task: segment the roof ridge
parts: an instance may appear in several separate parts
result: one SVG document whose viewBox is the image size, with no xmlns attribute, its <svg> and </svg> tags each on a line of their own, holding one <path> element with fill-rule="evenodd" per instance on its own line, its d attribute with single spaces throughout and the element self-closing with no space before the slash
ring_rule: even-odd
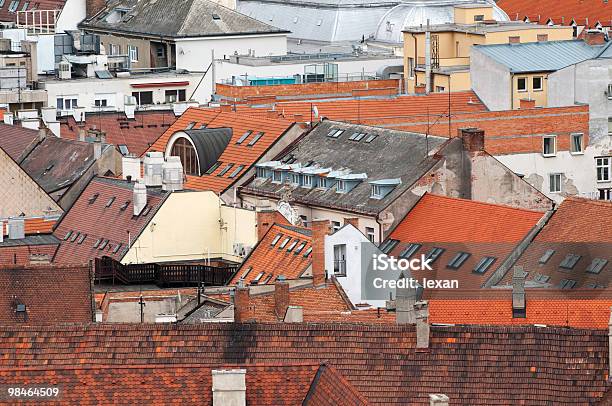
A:
<svg viewBox="0 0 612 406">
<path fill-rule="evenodd" d="M 475 205 L 481 205 L 518 211 L 526 213 L 530 213 L 539 214 L 543 217 L 544 212 L 532 209 L 526 209 L 512 206 L 504 204 L 485 202 L 469 199 L 440 195 L 426 192 L 423 197 L 430 198 L 437 198 L 455 201 L 460 201 Z"/>
</svg>

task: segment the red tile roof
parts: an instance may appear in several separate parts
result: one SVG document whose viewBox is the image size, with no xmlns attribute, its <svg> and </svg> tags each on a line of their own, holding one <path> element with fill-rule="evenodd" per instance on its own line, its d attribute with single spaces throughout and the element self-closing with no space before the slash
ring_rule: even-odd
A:
<svg viewBox="0 0 612 406">
<path fill-rule="evenodd" d="M 537 278 L 548 277 L 547 283 L 553 286 L 559 286 L 565 280 L 575 281 L 574 288 L 587 288 L 596 285 L 600 287 L 608 287 L 612 271 L 612 206 L 612 202 L 600 201 L 571 197 L 565 199 L 517 262 L 528 272 L 527 280 L 531 281 Z M 580 257 L 571 269 L 561 267 L 562 262 L 571 254 Z M 597 258 L 608 262 L 597 272 L 587 272 L 588 268 Z M 554 250 L 553 254 L 544 264 L 541 260 L 545 252 Z M 504 285 L 511 283 L 512 275 L 507 275 L 499 284 Z"/>
<path fill-rule="evenodd" d="M 8 125 L 0 122 L 0 147 L 14 160 L 18 162 L 22 154 L 27 150 L 29 146 L 37 140 L 38 136 L 38 131 L 26 128 L 19 125 Z"/>
<path fill-rule="evenodd" d="M 87 263 L 91 260 L 104 256 L 119 260 L 127 253 L 129 241 L 135 241 L 163 203 L 168 195 L 159 188 L 147 188 L 147 206 L 150 210 L 144 209 L 139 216 L 133 217 L 133 183 L 116 179 L 96 177 L 92 179 L 70 209 L 61 220 L 54 231 L 54 235 L 62 241 L 54 261 L 60 264 L 75 263 Z M 72 232 L 68 239 L 64 240 L 68 232 Z M 95 242 L 99 242 L 98 248 L 94 248 Z M 109 207 L 106 205 L 114 199 Z M 122 210 L 125 203 L 129 204 Z M 81 241 L 83 234 L 85 238 Z"/>
<path fill-rule="evenodd" d="M 332 366 L 322 365 L 319 369 L 312 383 L 308 393 L 302 404 L 306 406 L 310 405 L 319 406 L 354 405 L 354 406 L 367 405 L 368 403 L 367 399 L 360 393 Z"/>
<path fill-rule="evenodd" d="M 83 323 L 92 321 L 92 298 L 90 278 L 90 272 L 88 267 L 66 266 L 59 267 L 47 265 L 28 267 L 0 267 L 0 319 L 3 324 L 16 324 L 31 325 L 36 324 Z M 19 304 L 26 304 L 26 312 L 17 312 L 15 307 Z"/>
<path fill-rule="evenodd" d="M 46 234 L 50 234 L 57 221 L 57 218 L 33 217 L 29 217 L 24 219 L 25 231 L 25 235 Z M 3 221 L 3 230 L 0 230 L 4 235 L 8 235 L 8 221 Z"/>
<path fill-rule="evenodd" d="M 205 174 L 199 177 L 193 176 L 187 176 L 186 188 L 200 190 L 211 190 L 219 193 L 224 191 L 243 176 L 256 161 L 289 130 L 294 123 L 281 118 L 270 118 L 260 113 L 246 114 L 240 111 L 236 112 L 223 112 L 214 109 L 190 108 L 153 144 L 149 151 L 164 151 L 171 136 L 178 131 L 185 130 L 190 123 L 195 123 L 194 128 L 198 128 L 203 124 L 210 128 L 231 128 L 233 132 L 231 140 L 219 158 L 222 164 L 210 174 Z M 233 171 L 229 171 L 222 176 L 218 176 L 228 163 L 233 163 L 235 167 L 242 164 L 245 168 L 234 178 L 229 178 Z M 259 131 L 265 134 L 252 146 L 248 146 L 249 142 Z M 247 131 L 254 132 L 242 143 L 237 145 L 236 141 Z M 254 110 L 250 108 L 244 111 Z"/>
<path fill-rule="evenodd" d="M 24 6 L 24 5 L 28 4 L 27 10 L 31 10 L 35 9 L 40 10 L 62 10 L 67 0 L 37 0 L 36 2 L 32 1 L 27 1 L 19 2 L 16 9 L 18 11 L 22 11 Z M 10 12 L 9 9 L 11 2 L 4 2 L 2 6 L 0 6 L 0 22 L 17 22 L 17 12 Z M 46 21 L 46 17 L 43 15 L 43 21 Z M 20 21 L 24 21 L 24 17 L 22 17 Z"/>
<path fill-rule="evenodd" d="M 497 4 L 500 7 L 507 13 L 511 20 L 522 20 L 527 16 L 531 22 L 539 22 L 544 25 L 550 19 L 557 25 L 570 25 L 574 19 L 580 26 L 594 27 L 598 21 L 605 27 L 611 26 L 612 14 L 612 7 L 607 2 L 603 1 L 563 0 L 556 1 L 552 0 L 546 0 L 534 2 L 530 0 L 499 0 Z"/>
<path fill-rule="evenodd" d="M 483 326 L 461 327 L 432 326 L 430 332 L 430 347 L 428 352 L 416 351 L 415 325 L 300 323 L 204 323 L 195 325 L 151 324 L 64 326 L 51 328 L 30 326 L 2 327 L 0 344 L 2 380 L 10 382 L 13 376 L 20 376 L 25 367 L 37 368 L 110 367 L 120 370 L 145 364 L 150 368 L 171 364 L 176 367 L 195 363 L 212 368 L 222 365 L 264 364 L 327 363 L 335 368 L 374 405 L 427 404 L 431 393 L 445 393 L 454 404 L 482 405 L 503 403 L 572 405 L 595 403 L 608 388 L 608 331 L 556 328 Z M 127 380 L 108 378 L 106 388 L 110 391 L 129 382 L 131 391 L 138 391 L 133 384 L 151 379 L 139 374 Z M 206 379 L 205 375 L 191 374 L 191 379 L 155 379 L 156 384 L 184 387 L 194 381 L 194 376 Z M 89 385 L 79 385 L 84 391 Z"/>
<path fill-rule="evenodd" d="M 542 217 L 543 213 L 534 211 L 468 200 L 425 194 L 393 231 L 388 238 L 401 242 L 390 252 L 397 258 L 410 243 L 418 243 L 422 245 L 412 256 L 418 258 L 421 254 L 426 255 L 433 247 L 445 250 L 432 265 L 433 270 L 413 271 L 413 277 L 446 280 L 458 280 L 460 290 L 480 287 L 490 277 L 492 273 L 506 258 Z M 485 256 L 496 258 L 495 262 L 483 273 L 472 272 L 476 266 Z M 471 254 L 458 269 L 447 268 L 447 264 L 461 252 Z"/>
<path fill-rule="evenodd" d="M 236 285 L 248 269 L 251 269 L 243 279 L 245 284 L 257 284 L 254 280 L 261 272 L 265 273 L 258 279 L 258 283 L 273 283 L 280 274 L 287 279 L 298 279 L 309 267 L 312 260 L 311 255 L 304 256 L 312 246 L 310 229 L 284 225 L 274 224 L 266 233 L 262 239 L 254 248 L 238 270 L 230 282 L 230 285 Z M 289 241 L 281 248 L 287 237 Z M 291 251 L 287 250 L 292 247 Z"/>
<path fill-rule="evenodd" d="M 32 263 L 38 263 L 41 261 L 52 261 L 59 246 L 59 241 L 53 237 L 43 240 L 27 237 L 15 244 L 9 243 L 9 240 L 5 239 L 4 243 L 0 243 L 0 265 L 28 265 Z"/>
<path fill-rule="evenodd" d="M 85 121 L 85 130 L 98 130 L 103 131 L 106 135 L 106 142 L 115 146 L 126 145 L 130 153 L 140 156 L 165 132 L 176 119 L 172 111 L 150 111 L 148 112 L 135 112 L 135 119 L 127 119 L 124 113 L 113 113 L 87 114 Z M 79 135 L 79 128 L 73 117 L 65 117 L 60 120 L 61 126 L 61 134 L 63 138 L 78 139 Z"/>
</svg>

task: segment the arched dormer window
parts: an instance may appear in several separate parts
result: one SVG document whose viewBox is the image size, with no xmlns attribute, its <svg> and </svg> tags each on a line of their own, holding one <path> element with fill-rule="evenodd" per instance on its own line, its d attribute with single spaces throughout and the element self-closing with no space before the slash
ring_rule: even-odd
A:
<svg viewBox="0 0 612 406">
<path fill-rule="evenodd" d="M 180 157 L 181 162 L 183 166 L 184 170 L 187 175 L 199 176 L 200 172 L 199 171 L 197 154 L 195 149 L 191 142 L 187 139 L 183 137 L 177 138 L 172 147 L 170 155 Z"/>
</svg>

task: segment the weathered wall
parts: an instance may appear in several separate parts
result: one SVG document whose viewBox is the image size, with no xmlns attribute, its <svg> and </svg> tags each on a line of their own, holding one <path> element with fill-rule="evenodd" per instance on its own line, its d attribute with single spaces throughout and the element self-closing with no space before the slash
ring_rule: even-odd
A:
<svg viewBox="0 0 612 406">
<path fill-rule="evenodd" d="M 505 67 L 478 51 L 478 47 L 472 47 L 470 62 L 471 83 L 472 89 L 490 110 L 510 110 L 512 101 L 511 78 L 509 71 Z"/>
</svg>

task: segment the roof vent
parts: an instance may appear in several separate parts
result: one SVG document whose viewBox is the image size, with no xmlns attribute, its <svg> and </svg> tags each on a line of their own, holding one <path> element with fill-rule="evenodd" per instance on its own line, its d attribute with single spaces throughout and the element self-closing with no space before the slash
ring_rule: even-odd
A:
<svg viewBox="0 0 612 406">
<path fill-rule="evenodd" d="M 144 180 L 146 186 L 162 186 L 163 176 L 163 171 L 164 157 L 162 152 L 149 152 L 145 155 L 144 162 Z"/>
<path fill-rule="evenodd" d="M 13 240 L 25 238 L 25 222 L 23 218 L 10 218 L 8 221 L 8 229 L 9 239 Z"/>
<path fill-rule="evenodd" d="M 163 163 L 162 169 L 163 175 L 162 186 L 162 190 L 167 191 L 176 191 L 183 190 L 183 168 L 179 157 L 175 156 L 168 157 L 166 162 Z"/>
<path fill-rule="evenodd" d="M 138 216 L 143 210 L 147 204 L 147 194 L 146 185 L 141 182 L 137 182 L 134 184 L 133 195 L 133 205 L 134 213 L 133 211 L 134 216 Z"/>
</svg>

